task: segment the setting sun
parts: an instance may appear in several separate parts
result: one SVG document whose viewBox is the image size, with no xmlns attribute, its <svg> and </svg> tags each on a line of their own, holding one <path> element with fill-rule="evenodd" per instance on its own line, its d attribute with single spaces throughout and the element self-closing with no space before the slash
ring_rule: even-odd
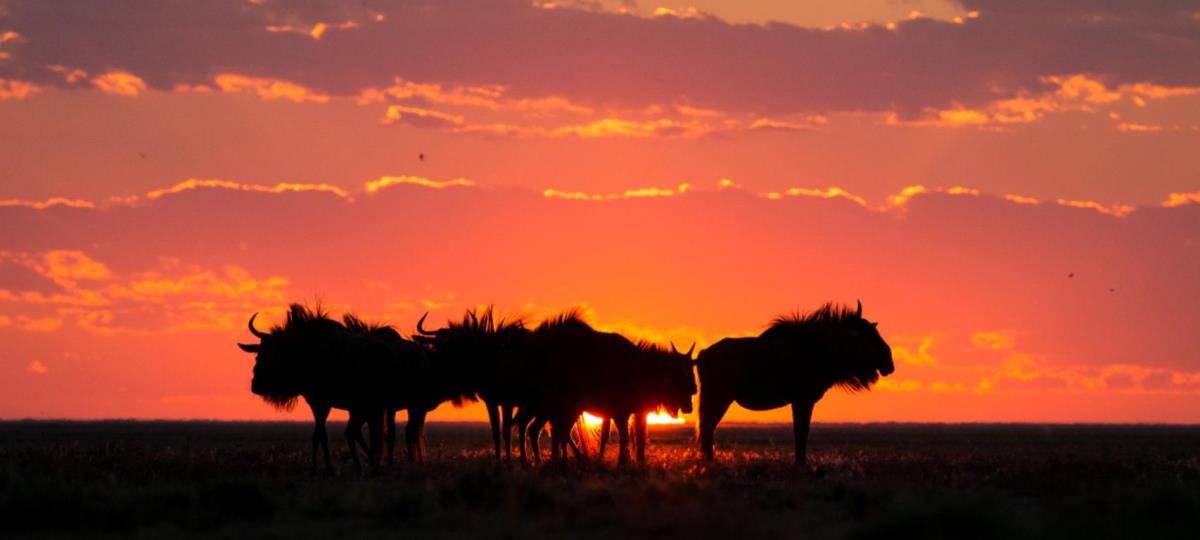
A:
<svg viewBox="0 0 1200 540">
<path fill-rule="evenodd" d="M 665 411 L 660 410 L 655 412 L 647 413 L 646 418 L 648 425 L 673 425 L 684 424 L 686 421 L 683 416 L 676 417 L 671 415 Z M 602 425 L 603 419 L 586 412 L 583 414 L 584 424 L 592 428 L 597 428 Z"/>
</svg>

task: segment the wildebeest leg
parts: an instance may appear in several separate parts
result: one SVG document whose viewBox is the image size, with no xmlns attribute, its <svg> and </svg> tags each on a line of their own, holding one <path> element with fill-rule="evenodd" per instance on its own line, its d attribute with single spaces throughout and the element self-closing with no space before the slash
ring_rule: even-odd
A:
<svg viewBox="0 0 1200 540">
<path fill-rule="evenodd" d="M 585 424 L 581 415 L 574 424 L 574 430 L 578 438 L 578 445 L 574 442 L 569 433 L 567 441 L 569 445 L 574 453 L 575 457 L 581 461 L 587 460 L 590 449 L 590 437 Z"/>
<path fill-rule="evenodd" d="M 369 436 L 368 457 L 369 464 L 373 469 L 378 467 L 380 463 L 383 435 L 384 414 L 382 410 L 373 410 L 367 417 L 367 423 Z"/>
<path fill-rule="evenodd" d="M 618 415 L 615 419 L 616 427 L 618 435 L 619 446 L 618 457 L 618 464 L 624 465 L 628 463 L 630 459 L 629 447 L 629 434 L 628 417 L 623 415 Z"/>
<path fill-rule="evenodd" d="M 522 409 L 518 409 L 514 422 L 515 422 L 518 430 L 519 457 L 522 464 L 526 463 L 526 437 L 529 426 L 532 419 L 527 408 Z"/>
<path fill-rule="evenodd" d="M 313 414 L 315 427 L 312 437 L 312 448 L 311 473 L 315 475 L 317 471 L 317 457 L 318 449 L 323 446 L 324 450 L 324 458 L 326 470 L 332 472 L 332 465 L 328 445 L 326 426 L 326 422 L 331 408 L 327 406 L 320 406 L 309 403 Z"/>
<path fill-rule="evenodd" d="M 599 461 L 603 461 L 605 451 L 611 428 L 613 422 L 613 418 L 605 416 L 602 421 L 599 436 L 598 459 Z"/>
<path fill-rule="evenodd" d="M 532 459 L 535 464 L 540 464 L 540 446 L 539 441 L 541 432 L 547 422 L 543 417 L 536 417 L 529 425 L 528 429 L 530 444 L 530 450 L 532 454 Z M 553 446 L 552 451 L 553 454 Z"/>
<path fill-rule="evenodd" d="M 575 422 L 574 418 L 564 419 L 551 420 L 552 445 L 555 451 L 552 454 L 552 458 L 565 463 L 568 456 L 567 452 L 571 444 L 571 432 Z"/>
<path fill-rule="evenodd" d="M 391 466 L 394 462 L 394 451 L 396 439 L 396 419 L 397 410 L 393 409 L 388 409 L 385 413 L 385 424 L 387 435 L 387 464 Z"/>
<path fill-rule="evenodd" d="M 498 460 L 501 456 L 500 449 L 500 435 L 499 406 L 489 401 L 485 401 L 486 408 L 494 444 L 495 456 Z"/>
<path fill-rule="evenodd" d="M 360 466 L 356 445 L 362 441 L 362 426 L 364 422 L 361 411 L 355 411 L 350 411 L 346 426 L 344 431 L 344 435 L 348 445 L 352 459 L 356 467 Z M 369 453 L 368 446 L 364 443 L 362 443 L 363 451 Z"/>
<path fill-rule="evenodd" d="M 797 466 L 806 464 L 806 447 L 811 421 L 811 417 L 815 403 L 806 401 L 799 401 L 792 404 L 792 412 L 794 428 L 795 446 L 795 458 Z"/>
<path fill-rule="evenodd" d="M 732 399 L 717 398 L 701 393 L 699 408 L 699 437 L 700 449 L 703 459 L 710 461 L 714 460 L 714 437 L 716 427 L 732 403 Z"/>
<path fill-rule="evenodd" d="M 634 421 L 635 443 L 637 455 L 638 464 L 645 464 L 646 460 L 646 449 L 648 441 L 647 422 L 646 415 L 639 412 L 634 414 Z"/>
<path fill-rule="evenodd" d="M 408 458 L 410 462 L 424 462 L 424 425 L 427 411 L 419 407 L 410 407 L 408 415 L 408 420 L 405 427 L 406 431 L 406 445 L 408 453 Z"/>
<path fill-rule="evenodd" d="M 510 405 L 501 405 L 501 417 L 504 445 L 504 454 L 506 459 L 511 459 L 512 455 L 511 448 L 511 438 L 513 423 L 513 407 Z"/>
</svg>

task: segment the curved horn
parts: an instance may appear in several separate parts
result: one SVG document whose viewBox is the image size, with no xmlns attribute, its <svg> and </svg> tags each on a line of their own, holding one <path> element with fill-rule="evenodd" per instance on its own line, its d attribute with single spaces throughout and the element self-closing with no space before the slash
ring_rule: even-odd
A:
<svg viewBox="0 0 1200 540">
<path fill-rule="evenodd" d="M 426 331 L 423 327 L 423 323 L 427 316 L 428 316 L 428 312 L 422 315 L 422 316 L 417 323 L 416 328 L 419 333 L 425 335 L 434 335 L 433 332 Z"/>
<path fill-rule="evenodd" d="M 269 337 L 269 334 L 257 330 L 254 325 L 254 322 L 258 314 L 256 311 L 249 320 L 248 325 L 249 331 L 258 338 L 263 339 Z"/>
<path fill-rule="evenodd" d="M 673 354 L 679 354 L 673 342 L 673 341 L 670 342 L 671 348 L 671 350 Z"/>
<path fill-rule="evenodd" d="M 860 318 L 862 317 L 862 311 L 863 313 L 862 307 L 861 300 L 857 300 L 857 305 L 856 316 Z"/>
<path fill-rule="evenodd" d="M 692 346 L 689 349 L 685 355 L 689 358 L 690 358 L 696 347 L 696 342 L 693 342 Z"/>
</svg>

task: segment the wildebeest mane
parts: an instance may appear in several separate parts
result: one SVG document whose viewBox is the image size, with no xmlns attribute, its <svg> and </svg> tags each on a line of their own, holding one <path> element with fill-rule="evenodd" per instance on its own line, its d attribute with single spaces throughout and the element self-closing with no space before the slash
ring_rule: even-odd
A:
<svg viewBox="0 0 1200 540">
<path fill-rule="evenodd" d="M 356 315 L 351 313 L 343 314 L 343 325 L 352 332 L 367 336 L 383 336 L 396 338 L 400 337 L 398 332 L 391 325 L 386 322 L 379 321 L 375 322 L 369 322 L 365 321 Z"/>
<path fill-rule="evenodd" d="M 279 335 L 311 328 L 315 326 L 324 326 L 328 329 L 340 327 L 345 328 L 342 324 L 332 318 L 326 309 L 318 301 L 312 308 L 299 303 L 293 303 L 289 305 L 284 324 L 273 325 L 270 329 L 270 334 Z"/>
<path fill-rule="evenodd" d="M 773 319 L 768 327 L 760 336 L 765 337 L 770 337 L 796 331 L 806 331 L 829 325 L 838 325 L 862 319 L 856 310 L 843 305 L 839 305 L 829 302 L 810 312 L 802 312 L 798 311 L 778 316 Z"/>
<path fill-rule="evenodd" d="M 646 339 L 640 339 L 636 344 L 639 350 L 645 353 L 664 355 L 673 353 L 669 347 L 668 347 Z"/>
<path fill-rule="evenodd" d="M 586 322 L 583 309 L 578 307 L 574 307 L 548 318 L 542 321 L 536 329 L 539 331 L 563 328 L 574 326 L 591 330 L 591 326 Z"/>
<path fill-rule="evenodd" d="M 845 330 L 853 330 L 856 325 L 864 322 L 859 310 L 829 302 L 810 312 L 794 312 L 776 317 L 761 335 L 764 339 L 780 338 L 788 340 L 809 338 L 813 336 L 835 334 Z M 876 381 L 878 377 L 873 370 L 861 371 L 839 359 L 816 356 L 808 359 L 822 360 L 826 364 L 822 367 L 830 377 L 834 379 L 834 385 L 850 392 L 855 392 L 869 389 Z"/>
<path fill-rule="evenodd" d="M 481 308 L 467 309 L 460 321 L 448 321 L 447 330 L 454 332 L 469 332 L 487 335 L 492 334 L 503 334 L 517 330 L 524 330 L 526 326 L 526 317 L 522 315 L 515 315 L 504 317 L 497 316 L 492 305 Z"/>
</svg>

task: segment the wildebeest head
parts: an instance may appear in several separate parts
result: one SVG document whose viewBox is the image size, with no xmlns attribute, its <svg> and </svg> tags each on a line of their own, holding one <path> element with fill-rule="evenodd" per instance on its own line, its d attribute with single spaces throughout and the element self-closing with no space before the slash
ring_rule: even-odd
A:
<svg viewBox="0 0 1200 540">
<path fill-rule="evenodd" d="M 251 384 L 251 391 L 276 408 L 289 411 L 295 404 L 301 392 L 301 380 L 295 361 L 289 356 L 289 341 L 280 327 L 273 328 L 271 332 L 263 332 L 255 328 L 254 322 L 257 316 L 256 312 L 250 319 L 248 325 L 249 331 L 261 340 L 256 344 L 237 343 L 243 351 L 256 355 Z"/>
<path fill-rule="evenodd" d="M 849 377 L 839 384 L 851 390 L 867 389 L 881 376 L 887 376 L 894 372 L 894 363 L 891 349 L 879 333 L 877 327 L 878 323 L 869 321 L 862 316 L 862 303 L 858 302 L 855 314 L 845 322 L 844 332 L 836 339 L 837 355 L 842 358 L 850 372 Z"/>
<path fill-rule="evenodd" d="M 681 412 L 689 415 L 692 411 L 692 396 L 696 394 L 697 388 L 691 355 L 695 348 L 695 344 L 685 353 L 679 352 L 672 342 L 669 352 L 663 347 L 645 342 L 638 344 L 643 352 L 649 369 L 647 374 L 651 379 L 655 399 L 661 401 L 661 405 L 674 417 Z"/>
</svg>

